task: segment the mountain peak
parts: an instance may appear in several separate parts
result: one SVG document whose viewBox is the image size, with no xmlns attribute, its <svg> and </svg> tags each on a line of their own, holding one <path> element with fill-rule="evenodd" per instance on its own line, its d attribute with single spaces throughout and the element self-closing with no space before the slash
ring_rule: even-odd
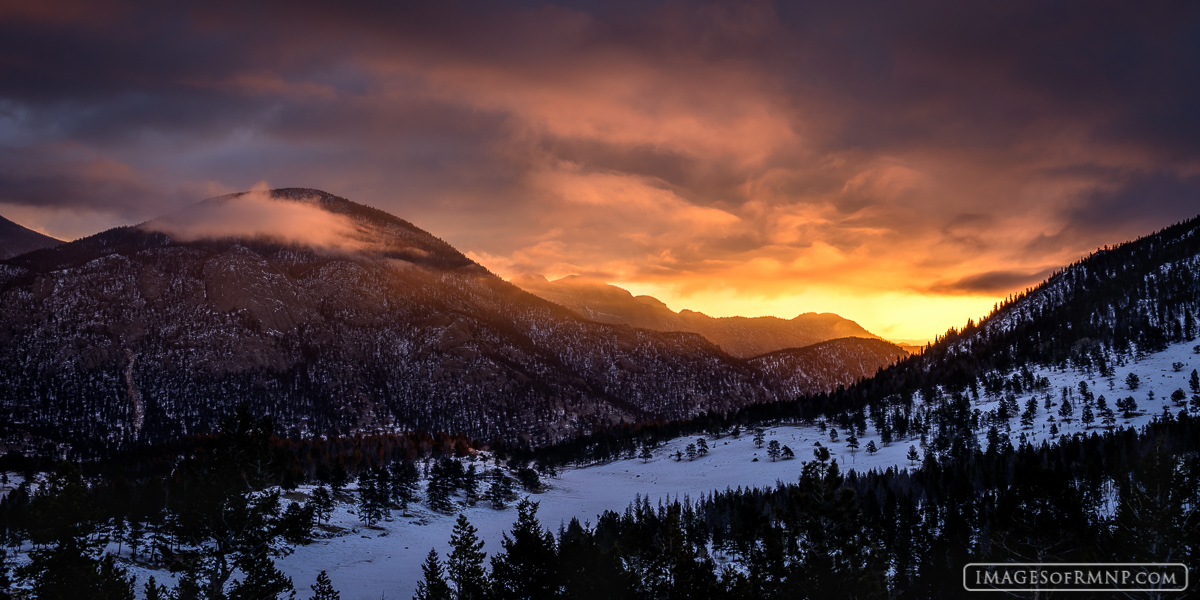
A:
<svg viewBox="0 0 1200 600">
<path fill-rule="evenodd" d="M 28 252 L 60 245 L 66 242 L 29 229 L 0 216 L 0 260 L 5 260 Z"/>
<path fill-rule="evenodd" d="M 321 190 L 306 188 L 278 188 L 234 193 L 207 199 L 135 226 L 114 228 L 19 260 L 18 265 L 35 269 L 51 269 L 80 264 L 110 254 L 128 255 L 148 248 L 175 245 L 199 246 L 218 253 L 236 244 L 297 246 L 324 253 L 355 254 L 399 261 L 437 269 L 469 268 L 486 271 L 446 242 L 405 220 L 379 209 L 357 203 Z"/>
</svg>

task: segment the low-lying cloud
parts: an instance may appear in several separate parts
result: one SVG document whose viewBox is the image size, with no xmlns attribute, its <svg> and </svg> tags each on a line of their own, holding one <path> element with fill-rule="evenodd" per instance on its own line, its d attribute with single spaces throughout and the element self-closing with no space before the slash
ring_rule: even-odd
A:
<svg viewBox="0 0 1200 600">
<path fill-rule="evenodd" d="M 178 212 L 142 224 L 143 229 L 163 232 L 180 241 L 188 242 L 206 239 L 237 238 L 261 239 L 281 243 L 302 245 L 325 251 L 360 251 L 369 249 L 371 245 L 364 233 L 349 217 L 324 210 L 314 201 L 272 198 L 265 184 L 260 184 L 252 191 L 238 195 L 207 200 Z"/>
</svg>

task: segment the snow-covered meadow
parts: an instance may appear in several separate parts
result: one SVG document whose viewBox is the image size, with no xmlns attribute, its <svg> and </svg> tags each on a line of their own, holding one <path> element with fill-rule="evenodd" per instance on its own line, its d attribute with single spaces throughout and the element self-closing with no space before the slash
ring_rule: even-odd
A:
<svg viewBox="0 0 1200 600">
<path fill-rule="evenodd" d="M 868 426 L 857 451 L 850 451 L 844 430 L 836 442 L 818 426 L 790 425 L 767 428 L 762 446 L 755 444 L 753 431 L 743 430 L 739 436 L 706 437 L 710 452 L 693 460 L 674 458 L 699 436 L 675 439 L 655 448 L 651 459 L 629 458 L 564 471 L 544 481 L 547 490 L 529 497 L 539 503 L 538 517 L 553 532 L 573 518 L 593 522 L 605 510 L 621 511 L 641 495 L 653 503 L 739 487 L 765 487 L 796 480 L 805 460 L 812 460 L 815 444 L 825 446 L 843 469 L 861 470 L 911 467 L 908 452 L 914 446 L 923 454 L 918 436 L 883 444 L 876 430 Z M 317 540 L 278 560 L 279 567 L 292 578 L 300 598 L 306 598 L 318 572 L 325 570 L 344 600 L 410 598 L 421 575 L 420 565 L 431 547 L 445 555 L 456 515 L 438 514 L 422 504 L 413 504 L 405 517 L 395 510 L 391 519 L 368 528 L 357 518 L 353 484 L 341 498 L 328 526 L 319 527 Z M 1037 397 L 1038 411 L 1034 426 L 1025 429 L 1016 415 L 1010 419 L 1010 439 L 1015 445 L 1023 432 L 1032 443 L 1052 442 L 1048 417 L 1053 414 L 1061 435 L 1083 431 L 1078 383 L 1085 380 L 1095 396 L 1105 395 L 1109 406 L 1117 412 L 1116 427 L 1140 427 L 1168 407 L 1173 414 L 1180 409 L 1169 399 L 1172 392 L 1181 388 L 1191 396 L 1188 380 L 1193 369 L 1200 367 L 1200 354 L 1195 354 L 1191 342 L 1114 367 L 1112 378 L 1071 370 L 1033 369 L 1033 377 L 1049 379 L 1049 389 L 1017 397 L 1022 411 L 1029 397 Z M 517 519 L 514 506 L 498 511 L 483 502 L 471 507 L 458 502 L 456 507 L 476 527 L 489 555 L 500 551 L 502 535 Z M 1073 390 L 1074 418 L 1068 423 L 1058 417 L 1058 406 L 1064 386 Z M 130 571 L 138 576 L 138 589 L 151 574 L 162 584 L 173 580 L 167 572 L 149 570 L 131 562 Z M 1115 400 L 1132 395 L 1137 399 L 1140 413 L 1129 419 L 1121 418 Z M 770 460 L 766 450 L 773 439 L 796 453 L 792 460 Z M 985 413 L 996 408 L 1000 399 L 983 395 L 972 405 Z M 1124 382 L 1129 373 L 1137 374 L 1141 382 L 1136 390 L 1129 390 Z M 285 498 L 302 502 L 312 488 L 306 486 Z M 1048 413 L 1042 406 L 1048 393 L 1056 406 Z M 980 444 L 986 447 L 986 424 L 979 429 Z M 1090 430 L 1103 431 L 1099 415 Z M 4 488 L 11 489 L 21 481 L 14 476 Z M 872 442 L 880 449 L 873 454 L 864 450 Z M 486 461 L 484 455 L 470 460 Z"/>
<path fill-rule="evenodd" d="M 651 459 L 629 458 L 565 471 L 547 481 L 547 491 L 529 496 L 540 504 L 538 514 L 543 524 L 554 531 L 573 518 L 592 522 L 605 510 L 621 511 L 639 496 L 655 501 L 697 496 L 725 488 L 769 486 L 797 480 L 804 460 L 812 460 L 815 443 L 825 446 L 843 469 L 863 470 L 911 467 L 906 456 L 911 446 L 921 447 L 916 437 L 884 444 L 870 427 L 855 453 L 847 447 L 845 434 L 835 443 L 815 426 L 781 426 L 765 429 L 765 442 L 776 440 L 795 451 L 796 459 L 772 461 L 767 455 L 767 444 L 757 448 L 751 432 L 707 439 L 710 450 L 706 456 L 678 461 L 673 457 L 699 436 L 675 439 L 655 449 Z M 326 570 L 345 600 L 411 597 L 426 553 L 432 547 L 445 555 L 455 516 L 436 513 L 415 505 L 408 518 L 397 515 L 377 529 L 364 528 L 348 504 L 340 504 L 332 523 L 346 532 L 299 548 L 279 564 L 305 592 L 320 570 Z M 1105 395 L 1110 408 L 1119 397 L 1135 396 L 1140 414 L 1125 420 L 1117 410 L 1117 427 L 1140 427 L 1168 407 L 1173 414 L 1179 410 L 1168 397 L 1176 388 L 1189 392 L 1188 379 L 1192 370 L 1200 366 L 1200 354 L 1195 354 L 1191 342 L 1115 367 L 1111 379 L 1072 370 L 1035 369 L 1033 375 L 1049 379 L 1055 406 L 1051 414 L 1041 408 L 1045 392 L 1038 392 L 1038 415 L 1032 429 L 1023 429 L 1017 417 L 1012 418 L 1011 438 L 1014 444 L 1024 431 L 1032 443 L 1051 442 L 1048 416 L 1054 413 L 1061 436 L 1083 431 L 1077 390 L 1071 401 L 1076 404 L 1074 419 L 1067 423 L 1057 417 L 1062 387 L 1078 390 L 1079 381 L 1086 381 L 1096 396 Z M 459 508 L 479 531 L 489 554 L 499 551 L 503 532 L 510 528 L 516 516 L 514 508 L 498 511 L 482 504 Z M 995 408 L 1000 399 L 983 397 L 974 406 L 985 412 Z M 1137 374 L 1141 382 L 1136 390 L 1127 389 L 1124 382 L 1129 373 Z M 872 440 L 880 449 L 872 455 L 864 450 Z M 1104 431 L 1098 417 L 1089 430 Z M 980 429 L 981 444 L 986 445 L 986 427 Z M 1017 399 L 1022 408 L 1031 393 Z M 1174 362 L 1184 365 L 1179 371 L 1173 369 Z"/>
</svg>

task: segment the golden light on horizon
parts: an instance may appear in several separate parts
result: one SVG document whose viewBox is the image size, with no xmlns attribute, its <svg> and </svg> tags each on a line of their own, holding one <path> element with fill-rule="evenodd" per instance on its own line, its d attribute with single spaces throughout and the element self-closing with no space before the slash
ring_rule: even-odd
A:
<svg viewBox="0 0 1200 600">
<path fill-rule="evenodd" d="M 869 331 L 891 341 L 918 344 L 931 341 L 951 327 L 960 328 L 970 319 L 977 321 L 989 313 L 1001 298 L 989 296 L 937 296 L 905 291 L 898 291 L 869 296 L 845 291 L 815 288 L 802 293 L 769 298 L 726 292 L 681 294 L 671 287 L 651 283 L 614 281 L 609 283 L 628 290 L 635 295 L 649 295 L 661 300 L 673 310 L 690 309 L 715 317 L 738 316 L 752 317 L 771 316 L 789 319 L 806 312 L 833 313 L 856 322 Z"/>
<path fill-rule="evenodd" d="M 67 85 L 46 73 L 72 73 L 78 53 L 58 53 L 57 37 L 44 37 L 45 53 L 21 49 L 6 100 L 13 107 L 0 163 L 0 213 L 53 236 L 67 239 L 168 214 L 206 197 L 242 190 L 263 178 L 281 187 L 313 187 L 390 212 L 447 241 L 502 276 L 577 274 L 653 295 L 675 309 L 690 308 L 718 316 L 835 312 L 888 339 L 927 339 L 986 314 L 1000 298 L 1033 285 L 1096 247 L 1121 243 L 1196 214 L 1197 169 L 1192 137 L 1172 119 L 1192 112 L 1191 65 L 1163 39 L 1189 40 L 1168 12 L 1139 14 L 1164 25 L 1142 29 L 1146 51 L 1106 69 L 1078 70 L 1111 59 L 1106 43 L 1082 44 L 1039 17 L 1029 23 L 1047 46 L 994 43 L 1006 36 L 960 34 L 1007 21 L 980 17 L 974 4 L 933 29 L 908 30 L 905 8 L 888 18 L 866 19 L 830 6 L 806 15 L 763 3 L 689 11 L 683 5 L 644 3 L 597 11 L 576 5 L 496 6 L 495 12 L 416 10 L 402 3 L 356 12 L 317 8 L 283 11 L 270 27 L 212 41 L 229 15 L 216 8 L 174 39 L 181 63 L 164 72 L 155 52 L 128 52 L 91 36 L 97 72 Z M 116 23 L 84 12 L 28 10 L 21 6 L 17 28 L 106 28 Z M 161 41 L 139 26 L 124 34 L 157 49 Z M 1045 62 L 1046 48 L 1071 60 Z"/>
</svg>

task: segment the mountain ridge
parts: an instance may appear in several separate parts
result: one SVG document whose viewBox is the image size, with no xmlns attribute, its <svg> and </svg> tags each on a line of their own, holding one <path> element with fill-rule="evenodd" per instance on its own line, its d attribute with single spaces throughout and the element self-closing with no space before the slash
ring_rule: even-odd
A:
<svg viewBox="0 0 1200 600">
<path fill-rule="evenodd" d="M 686 418 L 710 411 L 721 413 L 786 397 L 783 380 L 689 332 L 663 332 L 591 321 L 504 281 L 441 240 L 398 217 L 316 190 L 288 188 L 267 193 L 268 200 L 291 200 L 349 217 L 354 229 L 346 235 L 369 244 L 353 252 L 313 247 L 269 235 L 210 237 L 186 242 L 149 224 L 117 228 L 58 247 L 33 252 L 0 263 L 0 435 L 34 435 L 94 452 L 210 431 L 240 403 L 274 418 L 284 433 L 300 436 L 398 430 L 442 431 L 513 444 L 543 444 L 617 424 Z M 880 354 L 880 367 L 893 358 Z"/>
<path fill-rule="evenodd" d="M 852 321 L 833 313 L 802 313 L 791 319 L 775 317 L 713 317 L 685 308 L 676 313 L 655 297 L 644 295 L 635 296 L 623 288 L 602 282 L 573 276 L 551 281 L 539 276 L 516 277 L 511 282 L 536 295 L 564 306 L 587 318 L 606 323 L 623 324 L 661 331 L 685 331 L 700 334 L 734 356 L 747 359 L 778 350 L 803 347 L 833 339 L 854 337 L 882 339 Z"/>
<path fill-rule="evenodd" d="M 920 353 L 881 370 L 878 376 L 836 392 L 813 394 L 798 400 L 802 415 L 814 416 L 866 405 L 902 401 L 918 393 L 928 397 L 940 392 L 955 393 L 978 389 L 1032 365 L 1071 366 L 1103 376 L 1112 372 L 1113 365 L 1165 348 L 1170 343 L 1195 340 L 1200 332 L 1200 217 L 1195 217 L 1130 241 L 1100 249 L 1050 275 L 1043 283 L 1008 298 L 977 323 L 970 319 L 962 328 L 951 328 Z"/>
<path fill-rule="evenodd" d="M 40 233 L 20 225 L 0 215 L 0 260 L 4 260 L 30 252 L 63 244 L 67 242 Z"/>
</svg>

